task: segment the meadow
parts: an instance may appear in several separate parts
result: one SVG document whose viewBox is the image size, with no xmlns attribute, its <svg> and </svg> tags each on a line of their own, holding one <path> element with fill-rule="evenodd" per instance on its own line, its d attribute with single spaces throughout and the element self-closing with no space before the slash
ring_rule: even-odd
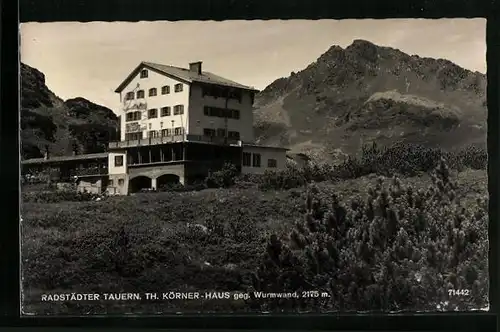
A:
<svg viewBox="0 0 500 332">
<path fill-rule="evenodd" d="M 258 179 L 233 175 L 231 168 L 212 174 L 203 190 L 172 190 L 128 196 L 106 197 L 101 200 L 76 194 L 34 193 L 24 192 L 22 210 L 22 263 L 24 312 L 40 314 L 97 314 L 201 312 L 324 311 L 406 311 L 469 310 L 486 307 L 488 294 L 487 243 L 488 203 L 486 153 L 475 148 L 449 155 L 436 150 L 414 147 L 383 149 L 373 146 L 364 149 L 360 156 L 336 165 L 312 165 L 305 170 L 291 165 L 284 171 L 269 173 Z M 41 302 L 41 295 L 51 293 L 171 292 L 169 291 L 262 292 L 327 291 L 332 297 L 321 299 L 279 299 L 171 300 L 119 302 L 114 301 L 86 302 Z M 467 290 L 467 294 L 458 295 L 449 290 Z"/>
</svg>

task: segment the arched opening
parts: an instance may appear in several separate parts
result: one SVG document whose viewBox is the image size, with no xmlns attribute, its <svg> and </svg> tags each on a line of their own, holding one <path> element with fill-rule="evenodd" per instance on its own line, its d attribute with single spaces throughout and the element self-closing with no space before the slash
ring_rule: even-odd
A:
<svg viewBox="0 0 500 332">
<path fill-rule="evenodd" d="M 180 184 L 180 180 L 179 176 L 172 174 L 165 174 L 157 178 L 157 188 L 160 190 L 173 186 L 179 185 Z"/>
<path fill-rule="evenodd" d="M 138 176 L 133 178 L 130 181 L 130 189 L 129 189 L 131 193 L 135 193 L 140 191 L 144 189 L 150 189 L 152 186 L 152 179 L 146 176 Z"/>
</svg>

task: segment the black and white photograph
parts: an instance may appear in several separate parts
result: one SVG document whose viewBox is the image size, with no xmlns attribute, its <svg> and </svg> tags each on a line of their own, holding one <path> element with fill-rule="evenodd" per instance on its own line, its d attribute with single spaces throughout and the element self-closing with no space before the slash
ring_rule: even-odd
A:
<svg viewBox="0 0 500 332">
<path fill-rule="evenodd" d="M 343 20 L 268 20 L 21 23 L 20 27 L 21 243 L 21 308 L 23 316 L 140 315 L 282 313 L 364 313 L 488 311 L 488 180 L 486 76 L 486 19 L 347 19 Z"/>
</svg>

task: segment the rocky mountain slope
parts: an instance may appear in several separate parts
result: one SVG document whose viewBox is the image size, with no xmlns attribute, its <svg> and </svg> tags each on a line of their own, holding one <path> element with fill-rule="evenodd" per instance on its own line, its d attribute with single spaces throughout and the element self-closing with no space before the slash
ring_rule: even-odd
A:
<svg viewBox="0 0 500 332">
<path fill-rule="evenodd" d="M 83 98 L 77 98 L 64 101 L 49 90 L 45 83 L 45 75 L 36 69 L 21 63 L 21 129 L 22 159 L 42 157 L 46 146 L 49 145 L 49 154 L 54 155 L 69 155 L 76 149 L 78 153 L 92 153 L 104 151 L 108 141 L 117 138 L 118 120 L 116 116 L 110 109 L 93 103 Z"/>
<path fill-rule="evenodd" d="M 470 145 L 485 145 L 487 112 L 486 103 L 486 78 L 484 74 L 464 69 L 447 60 L 426 58 L 406 54 L 396 49 L 378 46 L 363 40 L 356 40 L 344 50 L 338 46 L 333 46 L 305 69 L 286 78 L 279 78 L 257 95 L 254 113 L 257 139 L 263 143 L 284 145 L 296 152 L 304 152 L 330 157 L 337 155 L 355 153 L 363 143 L 375 141 L 382 146 L 403 141 L 452 149 Z"/>
</svg>

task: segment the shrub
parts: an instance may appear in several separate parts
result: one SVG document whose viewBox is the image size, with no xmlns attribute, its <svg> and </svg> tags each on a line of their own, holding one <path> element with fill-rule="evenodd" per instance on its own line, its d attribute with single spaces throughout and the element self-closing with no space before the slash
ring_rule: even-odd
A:
<svg viewBox="0 0 500 332">
<path fill-rule="evenodd" d="M 230 163 L 225 163 L 222 169 L 214 172 L 210 172 L 208 176 L 205 181 L 206 186 L 209 188 L 227 188 L 234 185 L 237 174 L 237 170 L 234 165 Z"/>
<path fill-rule="evenodd" d="M 405 187 L 396 176 L 389 184 L 381 177 L 373 188 L 369 188 L 366 198 L 353 198 L 345 203 L 335 195 L 326 198 L 314 185 L 310 188 L 306 200 L 306 213 L 303 221 L 297 222 L 286 238 L 271 234 L 259 270 L 253 277 L 253 288 L 267 292 L 321 291 L 329 293 L 332 297 L 304 299 L 294 301 L 278 299 L 264 303 L 254 300 L 262 310 L 272 310 L 288 306 L 295 309 L 377 310 L 392 311 L 403 310 L 470 309 L 485 305 L 487 301 L 488 280 L 487 257 L 487 200 L 481 199 L 466 207 L 462 205 L 456 191 L 456 183 L 450 179 L 450 171 L 443 158 L 433 173 L 433 184 L 426 190 L 415 191 L 411 186 Z M 453 289 L 467 289 L 471 291 L 468 297 L 453 296 L 447 292 Z"/>
<path fill-rule="evenodd" d="M 235 180 L 235 185 L 234 183 L 235 188 L 244 189 L 252 188 L 254 187 L 258 187 L 259 185 L 262 181 L 263 175 L 261 174 L 244 173 L 238 175 Z"/>
<path fill-rule="evenodd" d="M 66 201 L 92 201 L 102 197 L 102 195 L 95 194 L 87 192 L 79 192 L 72 190 L 60 190 L 56 191 L 50 191 L 28 192 L 22 192 L 22 201 L 26 203 L 27 202 L 42 203 L 54 203 Z"/>
<path fill-rule="evenodd" d="M 260 189 L 265 190 L 273 189 L 278 190 L 285 190 L 299 187 L 304 185 L 307 183 L 307 179 L 305 175 L 305 171 L 298 166 L 294 165 L 287 164 L 285 168 L 281 170 L 274 171 L 266 170 L 262 177 L 260 178 L 259 187 Z"/>
<path fill-rule="evenodd" d="M 458 153 L 458 157 L 462 162 L 464 166 L 473 169 L 487 169 L 488 163 L 488 154 L 486 149 L 481 148 L 474 146 L 469 146 L 462 150 Z"/>
<path fill-rule="evenodd" d="M 183 185 L 182 183 L 171 183 L 160 186 L 156 191 L 152 191 L 150 190 L 147 192 L 178 192 L 199 191 L 207 188 L 205 182 L 203 181 L 197 181 L 190 184 Z"/>
</svg>

